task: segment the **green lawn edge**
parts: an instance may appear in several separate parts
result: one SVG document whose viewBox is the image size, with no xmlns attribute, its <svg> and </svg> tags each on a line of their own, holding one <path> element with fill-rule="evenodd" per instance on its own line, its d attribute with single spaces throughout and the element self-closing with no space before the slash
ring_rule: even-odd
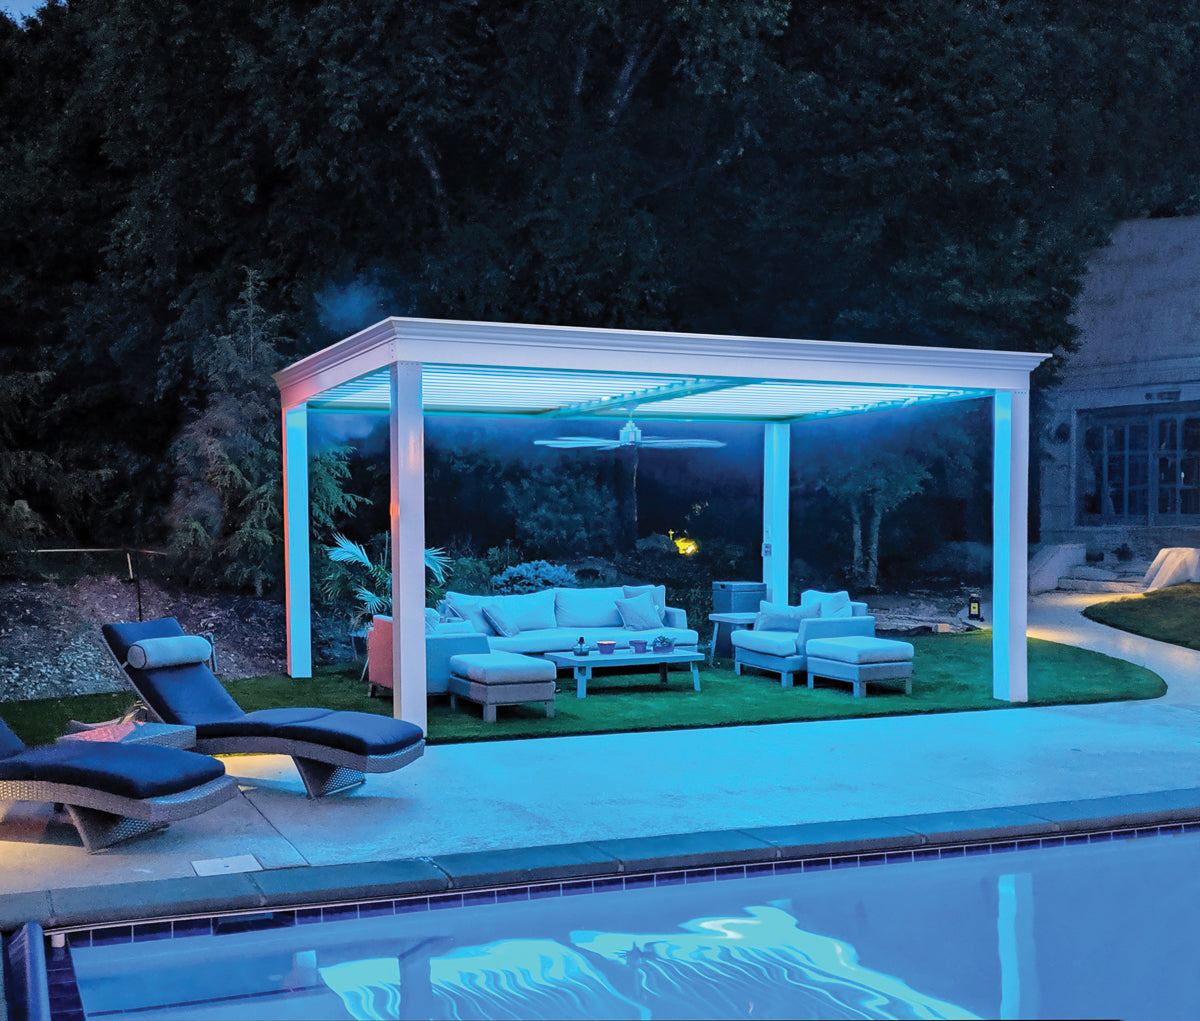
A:
<svg viewBox="0 0 1200 1021">
<path fill-rule="evenodd" d="M 428 744 L 829 720 L 1152 699 L 1167 692 L 1165 681 L 1148 669 L 1085 649 L 1029 638 L 1029 701 L 1018 704 L 992 699 L 990 632 L 914 637 L 914 695 L 905 696 L 901 687 L 872 686 L 867 698 L 853 698 L 848 684 L 821 681 L 813 691 L 803 685 L 782 689 L 777 676 L 752 672 L 737 678 L 729 665 L 702 668 L 700 693 L 693 691 L 688 671 L 671 672 L 668 688 L 660 687 L 657 674 L 598 674 L 590 684 L 587 699 L 576 699 L 570 677 L 560 677 L 555 718 L 547 719 L 540 705 L 500 707 L 498 722 L 483 724 L 479 707 L 463 701 L 453 710 L 444 696 L 430 699 L 428 709 Z M 245 710 L 307 705 L 391 715 L 391 699 L 368 697 L 360 663 L 317 668 L 314 678 L 298 679 L 276 675 L 227 682 L 228 690 Z M 116 718 L 133 704 L 132 695 L 117 693 L 9 703 L 0 706 L 0 715 L 27 745 L 45 744 L 66 731 L 68 719 L 94 721 Z"/>
<path fill-rule="evenodd" d="M 1085 608 L 1082 614 L 1089 619 L 1125 632 L 1200 651 L 1200 584 L 1180 584 L 1135 596 L 1098 602 Z"/>
</svg>

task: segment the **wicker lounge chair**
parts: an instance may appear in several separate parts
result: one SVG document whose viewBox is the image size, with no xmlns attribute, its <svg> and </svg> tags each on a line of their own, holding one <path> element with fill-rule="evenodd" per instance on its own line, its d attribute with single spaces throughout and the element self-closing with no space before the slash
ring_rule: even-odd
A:
<svg viewBox="0 0 1200 1021">
<path fill-rule="evenodd" d="M 161 722 L 196 726 L 197 750 L 210 754 L 237 753 L 285 754 L 293 759 L 310 799 L 348 789 L 364 782 L 366 773 L 384 773 L 399 769 L 423 755 L 425 737 L 419 727 L 407 722 L 366 713 L 310 708 L 285 708 L 244 712 L 231 697 L 208 666 L 204 639 L 187 636 L 174 618 L 104 625 L 102 630 L 106 643 L 149 712 Z"/>
<path fill-rule="evenodd" d="M 0 719 L 0 800 L 33 801 L 63 804 L 89 853 L 210 809 L 238 795 L 236 780 L 226 775 L 224 764 L 210 757 L 178 749 L 153 746 L 84 742 L 28 748 Z"/>
</svg>

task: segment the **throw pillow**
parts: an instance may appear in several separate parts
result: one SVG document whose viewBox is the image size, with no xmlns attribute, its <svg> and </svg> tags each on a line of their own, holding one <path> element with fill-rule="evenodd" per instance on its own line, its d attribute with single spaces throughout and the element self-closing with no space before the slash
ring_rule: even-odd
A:
<svg viewBox="0 0 1200 1021">
<path fill-rule="evenodd" d="M 632 598 L 644 594 L 649 594 L 657 607 L 661 610 L 666 610 L 666 590 L 665 585 L 646 585 L 644 586 L 623 586 L 623 594 L 625 598 Z"/>
<path fill-rule="evenodd" d="M 481 604 L 481 612 L 487 621 L 498 635 L 504 637 L 516 637 L 520 632 L 520 628 L 505 611 L 497 600 L 490 600 Z"/>
<path fill-rule="evenodd" d="M 820 602 L 820 615 L 825 618 L 848 618 L 853 616 L 853 610 L 847 591 L 839 591 L 832 594 Z"/>
<path fill-rule="evenodd" d="M 425 625 L 425 634 L 436 633 L 440 620 L 439 615 L 435 609 L 426 607 L 424 611 Z"/>
<path fill-rule="evenodd" d="M 806 607 L 772 603 L 761 600 L 759 612 L 755 619 L 754 631 L 779 631 L 798 632 L 802 621 L 820 616 L 820 605 Z"/>
<path fill-rule="evenodd" d="M 494 633 L 482 612 L 481 604 L 489 598 L 485 596 L 473 596 L 448 590 L 445 596 L 444 605 L 451 611 L 459 617 L 470 622 L 476 631 L 486 635 Z"/>
<path fill-rule="evenodd" d="M 625 630 L 649 630 L 661 627 L 663 622 L 661 612 L 649 592 L 631 598 L 614 600 Z"/>
</svg>

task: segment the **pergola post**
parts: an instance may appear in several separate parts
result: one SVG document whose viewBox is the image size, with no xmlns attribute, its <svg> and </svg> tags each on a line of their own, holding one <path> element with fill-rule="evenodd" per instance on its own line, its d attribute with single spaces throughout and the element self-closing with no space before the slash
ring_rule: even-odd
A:
<svg viewBox="0 0 1200 1021">
<path fill-rule="evenodd" d="M 311 591 L 311 571 L 309 545 L 309 484 L 308 467 L 307 404 L 303 403 L 284 408 L 282 426 L 283 480 L 283 523 L 285 554 L 285 588 L 287 631 L 287 672 L 292 677 L 312 677 Z"/>
<path fill-rule="evenodd" d="M 993 523 L 993 698 L 1014 702 L 1027 702 L 1027 574 L 1029 443 L 1029 390 L 996 390 L 994 398 Z"/>
<path fill-rule="evenodd" d="M 390 512 L 393 621 L 392 665 L 395 717 L 415 724 L 425 731 L 427 721 L 425 633 L 424 620 L 425 589 L 424 448 L 421 364 L 412 362 L 390 363 Z"/>
<path fill-rule="evenodd" d="M 789 542 L 790 423 L 767 422 L 764 427 L 763 491 L 763 536 L 762 545 L 763 577 L 768 602 L 787 603 L 789 590 Z"/>
</svg>

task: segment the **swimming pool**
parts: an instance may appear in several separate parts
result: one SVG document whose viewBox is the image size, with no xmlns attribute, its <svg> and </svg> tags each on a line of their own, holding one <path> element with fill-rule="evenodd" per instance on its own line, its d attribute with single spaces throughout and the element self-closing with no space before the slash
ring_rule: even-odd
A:
<svg viewBox="0 0 1200 1021">
<path fill-rule="evenodd" d="M 1200 1016 L 1200 833 L 1179 831 L 1140 838 L 1132 831 L 870 855 L 604 879 L 212 919 L 183 920 L 71 934 L 72 960 L 84 1008 L 89 1019 L 130 1012 L 142 1017 L 190 1019 L 244 1018 L 563 1017 L 1055 1017 L 1190 1018 Z"/>
</svg>

